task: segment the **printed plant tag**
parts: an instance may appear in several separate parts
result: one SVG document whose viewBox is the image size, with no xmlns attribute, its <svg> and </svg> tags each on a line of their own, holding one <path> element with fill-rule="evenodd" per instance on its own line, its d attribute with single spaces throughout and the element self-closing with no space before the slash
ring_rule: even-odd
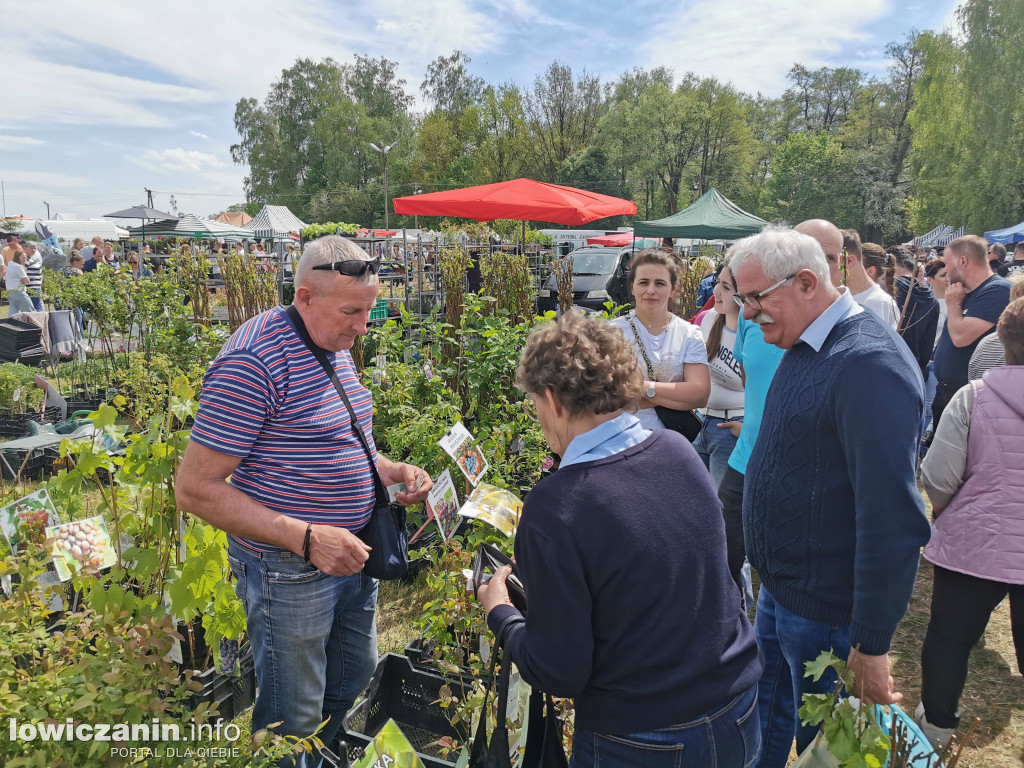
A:
<svg viewBox="0 0 1024 768">
<path fill-rule="evenodd" d="M 117 562 L 117 553 L 102 517 L 98 516 L 68 523 L 47 529 L 47 535 L 55 540 L 51 552 L 57 573 L 62 581 L 67 581 L 76 573 L 86 567 L 99 570 L 111 567 Z"/>
<path fill-rule="evenodd" d="M 493 526 L 506 536 L 514 536 L 523 508 L 522 501 L 510 491 L 487 484 L 482 484 L 475 488 L 459 512 L 460 516 L 483 521 Z"/>
<path fill-rule="evenodd" d="M 462 472 L 471 483 L 476 486 L 489 467 L 482 452 L 472 436 L 462 423 L 458 422 L 439 442 L 440 446 L 454 459 Z"/>
<path fill-rule="evenodd" d="M 0 527 L 14 555 L 19 553 L 19 546 L 27 536 L 37 535 L 36 543 L 41 545 L 45 538 L 45 532 L 49 527 L 60 525 L 60 519 L 46 489 L 42 489 L 0 508 Z M 20 527 L 25 524 L 25 528 Z"/>
<path fill-rule="evenodd" d="M 458 525 L 458 497 L 451 475 L 450 470 L 446 469 L 436 481 L 428 496 L 427 501 L 445 543 L 450 541 Z"/>
</svg>

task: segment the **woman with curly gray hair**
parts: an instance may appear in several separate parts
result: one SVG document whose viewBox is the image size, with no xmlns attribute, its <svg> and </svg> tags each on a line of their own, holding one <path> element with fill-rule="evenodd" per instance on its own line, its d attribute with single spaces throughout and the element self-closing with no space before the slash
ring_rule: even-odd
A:
<svg viewBox="0 0 1024 768">
<path fill-rule="evenodd" d="M 550 448 L 562 457 L 559 470 L 536 485 L 526 498 L 515 542 L 516 563 L 530 600 L 528 620 L 510 603 L 505 582 L 510 570 L 503 567 L 478 591 L 493 632 L 528 683 L 553 695 L 575 699 L 574 768 L 678 765 L 685 749 L 686 764 L 738 768 L 752 764 L 759 751 L 760 730 L 756 708 L 756 683 L 762 671 L 754 636 L 726 562 L 724 525 L 710 476 L 691 445 L 678 432 L 645 429 L 633 413 L 645 383 L 635 355 L 619 327 L 571 311 L 530 333 L 517 371 L 517 383 L 530 397 Z"/>
</svg>

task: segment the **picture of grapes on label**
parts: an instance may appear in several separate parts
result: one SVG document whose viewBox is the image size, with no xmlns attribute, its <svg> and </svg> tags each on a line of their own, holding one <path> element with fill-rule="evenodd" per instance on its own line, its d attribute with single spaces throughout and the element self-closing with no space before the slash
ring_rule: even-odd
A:
<svg viewBox="0 0 1024 768">
<path fill-rule="evenodd" d="M 55 568 L 62 581 L 67 581 L 74 574 L 82 570 L 99 570 L 111 567 L 116 563 L 117 554 L 103 519 L 99 516 L 91 518 L 67 523 L 48 529 L 47 533 L 54 541 L 52 552 Z"/>
</svg>

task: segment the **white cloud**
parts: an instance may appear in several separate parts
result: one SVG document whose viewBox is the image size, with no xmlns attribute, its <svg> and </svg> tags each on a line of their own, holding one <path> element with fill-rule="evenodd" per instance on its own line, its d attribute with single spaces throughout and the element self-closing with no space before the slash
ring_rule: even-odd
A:
<svg viewBox="0 0 1024 768">
<path fill-rule="evenodd" d="M 185 171 L 191 173 L 200 173 L 206 169 L 223 167 L 225 163 L 212 154 L 180 148 L 169 149 L 160 151 L 150 150 L 144 153 L 138 160 L 140 164 L 152 170 L 167 172 Z"/>
<path fill-rule="evenodd" d="M 189 130 L 189 133 L 194 136 L 206 140 L 210 139 L 208 135 L 193 130 Z"/>
<path fill-rule="evenodd" d="M 41 171 L 3 170 L 3 178 L 8 194 L 19 186 L 36 186 L 54 191 L 69 188 L 84 188 L 92 186 L 93 182 L 83 177 Z"/>
<path fill-rule="evenodd" d="M 679 77 L 690 71 L 702 76 L 713 76 L 742 90 L 777 95 L 786 88 L 785 75 L 796 62 L 812 68 L 823 66 L 836 54 L 868 40 L 864 27 L 890 13 L 890 0 L 834 0 L 824 3 L 812 3 L 805 0 L 696 0 L 684 5 L 657 25 L 663 32 L 655 36 L 648 45 L 649 66 L 671 66 Z"/>
<path fill-rule="evenodd" d="M 10 123 L 18 122 L 38 126 L 42 119 L 50 123 L 93 125 L 113 124 L 138 127 L 156 127 L 166 124 L 148 106 L 152 101 L 175 104 L 208 102 L 214 95 L 198 88 L 164 84 L 36 59 L 25 50 L 25 40 L 16 36 L 0 47 L 0 71 L 10 72 L 18 84 L 17 109 L 7 111 L 4 118 Z"/>
<path fill-rule="evenodd" d="M 29 137 L 5 135 L 0 135 L 0 149 L 17 149 L 29 146 L 37 146 L 45 143 L 41 140 Z"/>
</svg>

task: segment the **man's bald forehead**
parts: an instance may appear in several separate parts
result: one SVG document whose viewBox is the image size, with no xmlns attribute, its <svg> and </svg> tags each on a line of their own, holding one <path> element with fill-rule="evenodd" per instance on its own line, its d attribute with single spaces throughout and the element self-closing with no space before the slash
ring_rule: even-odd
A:
<svg viewBox="0 0 1024 768">
<path fill-rule="evenodd" d="M 795 227 L 796 231 L 809 236 L 818 241 L 826 255 L 835 257 L 842 251 L 843 243 L 843 236 L 838 227 L 830 221 L 822 219 L 811 219 L 800 223 Z"/>
</svg>

